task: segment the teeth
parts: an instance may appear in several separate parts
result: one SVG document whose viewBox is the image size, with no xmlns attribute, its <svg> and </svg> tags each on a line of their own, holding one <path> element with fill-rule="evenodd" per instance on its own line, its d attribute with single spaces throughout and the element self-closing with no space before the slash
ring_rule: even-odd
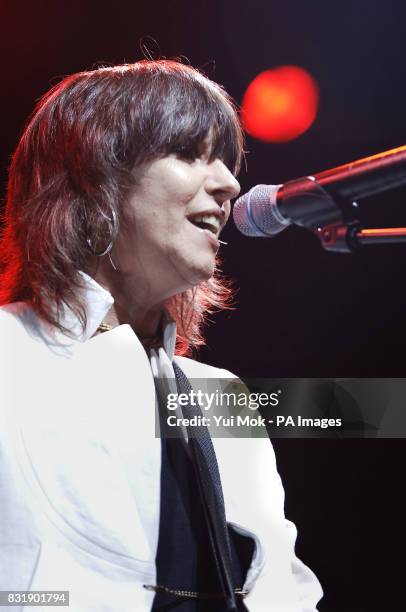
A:
<svg viewBox="0 0 406 612">
<path fill-rule="evenodd" d="M 192 221 L 195 223 L 202 223 L 206 224 L 211 227 L 207 228 L 210 229 L 214 232 L 212 233 L 218 233 L 220 230 L 220 222 L 218 218 L 214 215 L 197 215 L 193 217 Z"/>
</svg>

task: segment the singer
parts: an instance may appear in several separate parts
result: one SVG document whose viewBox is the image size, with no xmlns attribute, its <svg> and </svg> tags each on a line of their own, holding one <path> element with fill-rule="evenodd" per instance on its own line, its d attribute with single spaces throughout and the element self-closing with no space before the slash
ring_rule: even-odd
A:
<svg viewBox="0 0 406 612">
<path fill-rule="evenodd" d="M 224 307 L 230 292 L 217 270 L 218 237 L 230 214 L 230 200 L 240 192 L 236 177 L 242 153 L 242 133 L 233 104 L 222 88 L 194 69 L 175 61 L 159 60 L 98 69 L 66 77 L 42 98 L 26 127 L 12 159 L 1 244 L 0 315 L 0 591 L 68 591 L 71 612 L 218 611 L 229 610 L 313 612 L 322 593 L 315 575 L 294 556 L 296 529 L 284 516 L 284 497 L 271 444 L 266 439 L 211 439 L 203 425 L 197 438 L 186 431 L 176 440 L 155 437 L 155 404 L 162 404 L 157 379 L 173 380 L 180 392 L 191 392 L 189 378 L 226 378 L 231 373 L 199 363 L 185 356 L 203 343 L 202 326 L 206 313 Z M 191 405 L 187 416 L 195 416 Z"/>
</svg>

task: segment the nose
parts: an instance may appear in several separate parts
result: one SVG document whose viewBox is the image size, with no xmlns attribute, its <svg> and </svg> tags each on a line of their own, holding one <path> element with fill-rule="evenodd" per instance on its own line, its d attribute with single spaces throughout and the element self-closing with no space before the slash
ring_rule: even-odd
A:
<svg viewBox="0 0 406 612">
<path fill-rule="evenodd" d="M 207 192 L 214 198 L 220 207 L 226 202 L 237 196 L 240 191 L 240 184 L 224 163 L 223 161 L 218 158 L 209 164 L 209 172 L 206 179 L 205 186 Z"/>
</svg>

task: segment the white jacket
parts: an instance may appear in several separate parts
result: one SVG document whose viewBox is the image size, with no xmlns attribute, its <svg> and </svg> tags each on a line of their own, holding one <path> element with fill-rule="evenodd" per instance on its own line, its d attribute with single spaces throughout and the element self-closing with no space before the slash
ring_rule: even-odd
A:
<svg viewBox="0 0 406 612">
<path fill-rule="evenodd" d="M 113 303 L 112 295 L 84 274 L 87 286 L 85 293 L 88 318 L 86 333 L 80 333 L 78 322 L 68 310 L 62 321 L 75 332 L 77 340 L 73 341 L 38 319 L 28 304 L 17 303 L 0 307 L 0 590 L 69 590 L 71 612 L 148 612 L 155 594 L 142 586 L 156 583 L 155 561 L 159 525 L 161 448 L 159 439 L 155 437 L 155 389 L 150 362 L 140 342 L 129 325 L 122 325 L 109 332 L 91 337 Z M 250 591 L 245 603 L 251 612 L 313 612 L 323 592 L 314 574 L 296 558 L 294 551 L 296 528 L 284 518 L 284 496 L 271 443 L 265 439 L 213 439 L 221 474 L 228 522 L 256 539 L 256 550 L 244 587 Z M 227 378 L 231 373 L 185 358 L 175 357 L 187 376 L 193 378 Z M 173 330 L 165 338 L 167 354 L 173 352 Z M 36 610 L 60 610 L 64 608 L 47 606 Z"/>
</svg>

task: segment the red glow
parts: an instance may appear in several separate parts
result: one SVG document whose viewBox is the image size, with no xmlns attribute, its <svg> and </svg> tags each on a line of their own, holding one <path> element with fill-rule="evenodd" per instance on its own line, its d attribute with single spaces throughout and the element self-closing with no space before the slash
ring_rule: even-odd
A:
<svg viewBox="0 0 406 612">
<path fill-rule="evenodd" d="M 384 237 L 393 235 L 394 236 L 406 235 L 406 228 L 398 227 L 400 228 L 390 228 L 368 229 L 363 229 L 357 232 L 357 236 L 363 237 L 364 236 L 384 236 Z"/>
<path fill-rule="evenodd" d="M 294 139 L 307 130 L 314 122 L 317 112 L 319 95 L 316 81 L 302 68 L 294 66 L 282 66 L 275 69 L 262 72 L 251 82 L 246 91 L 241 106 L 243 128 L 250 134 L 256 138 L 266 141 L 275 142 L 286 142 Z"/>
</svg>

